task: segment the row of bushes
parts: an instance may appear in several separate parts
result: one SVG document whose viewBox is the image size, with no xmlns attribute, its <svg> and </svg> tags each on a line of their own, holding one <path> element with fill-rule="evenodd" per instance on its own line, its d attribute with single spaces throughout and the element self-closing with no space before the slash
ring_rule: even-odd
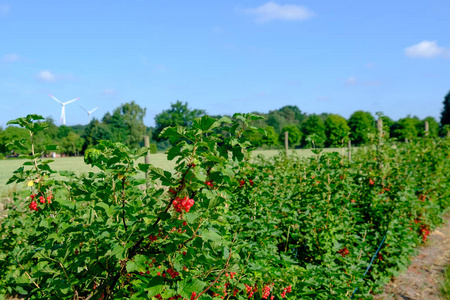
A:
<svg viewBox="0 0 450 300">
<path fill-rule="evenodd" d="M 77 176 L 70 171 L 60 172 L 64 180 L 55 180 L 50 161 L 40 160 L 40 153 L 31 152 L 30 160 L 15 172 L 9 181 L 27 185 L 24 190 L 17 193 L 6 217 L 0 221 L 0 295 L 21 294 L 31 299 L 268 299 L 348 299 L 356 289 L 354 297 L 358 299 L 370 298 L 387 280 L 407 265 L 415 245 L 424 241 L 429 233 L 440 221 L 440 214 L 449 204 L 449 139 L 428 139 L 392 148 L 387 141 L 354 155 L 352 162 L 338 153 L 321 154 L 317 149 L 314 157 L 307 159 L 282 154 L 272 159 L 250 157 L 248 150 L 251 145 L 245 137 L 262 130 L 250 126 L 258 116 L 236 114 L 233 120 L 225 117 L 218 120 L 206 116 L 195 120 L 191 128 L 178 127 L 165 129 L 162 134 L 175 145 L 167 152 L 169 160 L 177 160 L 173 173 L 145 164 L 137 164 L 136 160 L 146 154 L 148 149 L 131 150 L 120 144 L 105 141 L 85 153 L 85 162 L 100 170 Z M 45 129 L 44 123 L 36 123 L 40 116 L 30 115 L 10 122 L 25 127 L 33 135 Z M 366 277 L 364 272 L 385 237 L 382 245 Z M 139 172 L 147 173 L 148 180 L 135 178 Z"/>
</svg>

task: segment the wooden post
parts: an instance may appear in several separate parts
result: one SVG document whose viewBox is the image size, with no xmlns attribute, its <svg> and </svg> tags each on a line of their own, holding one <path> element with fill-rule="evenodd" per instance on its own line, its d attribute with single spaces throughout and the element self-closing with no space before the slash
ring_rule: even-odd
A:
<svg viewBox="0 0 450 300">
<path fill-rule="evenodd" d="M 150 143 L 149 136 L 144 136 L 144 147 L 150 147 Z M 150 157 L 149 152 L 150 154 L 149 150 L 147 154 L 145 157 L 145 163 L 148 164 L 150 163 Z"/>
<path fill-rule="evenodd" d="M 383 136 L 383 121 L 380 117 L 377 121 L 377 128 L 379 132 L 380 138 L 381 141 L 381 137 Z"/>
<path fill-rule="evenodd" d="M 351 140 L 349 140 L 348 143 L 348 157 L 350 163 L 352 161 L 351 152 Z"/>
<path fill-rule="evenodd" d="M 150 148 L 150 141 L 149 136 L 144 135 L 146 136 L 142 137 L 144 138 L 144 147 Z M 150 164 L 150 151 L 148 151 L 146 156 L 145 157 L 145 164 Z M 149 187 L 148 178 L 148 172 L 145 173 L 146 185 L 146 186 L 147 191 Z"/>
<path fill-rule="evenodd" d="M 424 125 L 425 136 L 428 136 L 429 134 L 429 124 L 427 120 L 426 122 L 425 120 Z"/>
<path fill-rule="evenodd" d="M 286 156 L 288 152 L 289 140 L 288 142 L 289 132 L 287 131 L 284 132 L 285 138 L 285 146 Z"/>
</svg>

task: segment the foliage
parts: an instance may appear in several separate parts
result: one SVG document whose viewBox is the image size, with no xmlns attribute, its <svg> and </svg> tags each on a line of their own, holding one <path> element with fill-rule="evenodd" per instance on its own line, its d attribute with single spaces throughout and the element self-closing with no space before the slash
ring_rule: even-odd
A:
<svg viewBox="0 0 450 300">
<path fill-rule="evenodd" d="M 250 114 L 236 114 L 233 120 L 225 117 L 218 120 L 206 116 L 194 119 L 191 127 L 168 127 L 160 134 L 174 145 L 167 153 L 169 159 L 177 161 L 173 174 L 148 164 L 139 164 L 135 161 L 146 154 L 149 149 L 131 150 L 121 143 L 103 141 L 85 152 L 85 162 L 98 170 L 81 176 L 65 171 L 59 173 L 64 179 L 56 180 L 49 160 L 41 160 L 33 148 L 33 137 L 46 127 L 39 116 L 31 115 L 10 122 L 27 128 L 31 139 L 30 159 L 14 173 L 9 182 L 23 183 L 26 187 L 24 191 L 17 192 L 5 218 L 0 221 L 0 294 L 21 294 L 30 299 L 214 299 L 283 299 L 348 299 L 354 291 L 356 299 L 367 299 L 401 269 L 406 267 L 414 245 L 424 241 L 432 228 L 440 222 L 440 213 L 450 205 L 449 160 L 450 140 L 423 139 L 414 143 L 394 147 L 388 142 L 361 152 L 354 156 L 351 163 L 337 153 L 319 154 L 309 159 L 280 155 L 271 160 L 261 158 L 251 161 L 247 149 L 252 146 L 245 137 L 248 133 L 262 131 L 250 125 L 258 116 Z M 384 236 L 386 238 L 367 276 L 363 274 Z M 135 178 L 141 172 L 148 174 L 148 181 Z M 215 132 L 220 126 L 227 134 Z"/>
<path fill-rule="evenodd" d="M 428 122 L 429 126 L 429 136 L 432 137 L 438 137 L 440 129 L 439 123 L 438 123 L 434 117 L 429 116 L 424 119 L 422 123 L 424 128 L 425 124 L 424 126 L 425 121 Z M 421 136 L 424 136 L 424 133 L 422 132 Z"/>
<path fill-rule="evenodd" d="M 202 116 L 206 114 L 205 110 L 195 109 L 189 109 L 187 101 L 183 104 L 180 100 L 175 103 L 172 103 L 170 109 L 166 110 L 155 116 L 155 120 L 156 126 L 155 130 L 153 134 L 153 140 L 159 141 L 167 139 L 161 136 L 161 132 L 167 127 L 179 126 L 190 127 L 192 124 L 194 119 Z"/>
<path fill-rule="evenodd" d="M 449 91 L 444 98 L 443 105 L 443 109 L 441 113 L 441 117 L 440 122 L 441 127 L 443 127 L 445 125 L 450 125 L 450 91 Z"/>
<path fill-rule="evenodd" d="M 391 136 L 401 141 L 405 141 L 406 139 L 411 140 L 417 138 L 419 133 L 417 128 L 423 124 L 417 118 L 413 118 L 409 116 L 408 117 L 400 119 L 392 125 L 392 127 Z"/>
<path fill-rule="evenodd" d="M 315 147 L 324 147 L 326 139 L 325 129 L 325 125 L 323 119 L 319 116 L 314 114 L 311 115 L 300 125 L 302 134 L 302 146 L 306 146 L 308 143 L 308 137 L 314 136 Z"/>
<path fill-rule="evenodd" d="M 325 146 L 328 147 L 335 147 L 342 146 L 347 140 L 348 142 L 348 137 L 350 130 L 349 126 L 347 125 L 347 121 L 340 115 L 331 114 L 326 117 L 324 124 L 325 126 L 326 141 Z"/>
<path fill-rule="evenodd" d="M 350 117 L 348 121 L 349 126 L 351 131 L 351 136 L 352 142 L 358 145 L 366 144 L 370 142 L 370 133 L 375 133 L 375 120 L 373 116 L 368 112 L 360 111 L 355 111 Z"/>
<path fill-rule="evenodd" d="M 287 125 L 282 128 L 282 132 L 279 136 L 279 140 L 284 144 L 285 139 L 285 135 L 284 132 L 288 132 L 288 142 L 291 147 L 295 146 L 296 145 L 300 142 L 302 135 L 302 133 L 299 128 L 295 125 Z"/>
<path fill-rule="evenodd" d="M 123 104 L 114 110 L 112 114 L 107 113 L 103 118 L 103 122 L 108 128 L 112 136 L 112 140 L 122 143 L 129 147 L 135 148 L 139 146 L 142 141 L 143 136 L 146 132 L 146 128 L 143 122 L 146 112 L 146 108 L 142 108 L 132 100 L 130 103 Z"/>
</svg>

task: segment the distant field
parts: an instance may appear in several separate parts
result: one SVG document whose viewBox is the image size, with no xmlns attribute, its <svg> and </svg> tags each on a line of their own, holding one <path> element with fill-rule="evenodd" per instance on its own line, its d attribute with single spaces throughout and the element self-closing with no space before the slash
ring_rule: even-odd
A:
<svg viewBox="0 0 450 300">
<path fill-rule="evenodd" d="M 84 163 L 83 157 L 64 157 L 62 158 L 55 158 L 53 163 L 51 163 L 52 169 L 56 171 L 69 170 L 79 174 L 95 170 Z M 21 159 L 6 159 L 4 160 L 0 160 L 0 195 L 3 195 L 12 189 L 17 188 L 13 185 L 6 185 L 6 183 L 14 171 L 22 165 L 26 161 Z M 162 153 L 158 153 L 156 154 L 152 154 L 150 159 L 151 163 L 157 167 L 170 171 L 172 171 L 175 163 L 166 159 L 166 154 Z M 259 155 L 261 154 L 267 157 L 271 157 L 279 153 L 279 150 L 253 150 L 253 156 Z M 308 149 L 298 149 L 296 150 L 289 150 L 289 155 L 294 153 L 300 156 L 307 157 L 314 154 Z M 324 152 L 331 152 L 338 151 L 342 153 L 342 149 L 334 148 L 327 149 L 324 149 Z M 139 162 L 144 162 L 143 157 Z"/>
</svg>

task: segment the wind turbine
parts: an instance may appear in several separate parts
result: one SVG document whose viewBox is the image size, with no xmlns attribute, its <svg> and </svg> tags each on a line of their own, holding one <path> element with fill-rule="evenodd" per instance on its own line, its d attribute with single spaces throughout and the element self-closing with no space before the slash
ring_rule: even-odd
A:
<svg viewBox="0 0 450 300">
<path fill-rule="evenodd" d="M 75 101 L 79 99 L 80 98 L 76 98 L 69 101 L 63 103 L 53 96 L 54 95 L 49 94 L 49 96 L 62 105 L 61 116 L 60 124 L 61 122 L 64 126 L 66 124 L 65 119 L 65 105 L 66 105 Z"/>
<path fill-rule="evenodd" d="M 99 108 L 98 106 L 90 111 L 89 111 L 81 106 L 80 107 L 88 113 L 89 122 L 90 124 L 91 118 L 91 113 L 98 109 Z"/>
</svg>

